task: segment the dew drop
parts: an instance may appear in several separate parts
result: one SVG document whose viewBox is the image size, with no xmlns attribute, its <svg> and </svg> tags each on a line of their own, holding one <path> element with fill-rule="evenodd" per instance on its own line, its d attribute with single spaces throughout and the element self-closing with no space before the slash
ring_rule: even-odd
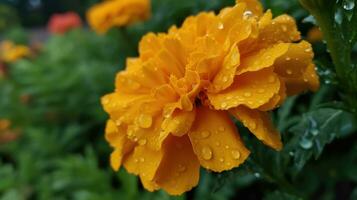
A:
<svg viewBox="0 0 357 200">
<path fill-rule="evenodd" d="M 203 131 L 199 134 L 201 134 L 202 139 L 207 138 L 210 136 L 210 132 L 208 131 Z"/>
<path fill-rule="evenodd" d="M 208 147 L 203 147 L 201 151 L 203 159 L 205 160 L 209 160 L 212 159 L 212 150 Z"/>
<path fill-rule="evenodd" d="M 282 29 L 285 33 L 287 31 L 287 27 L 284 25 L 283 24 Z"/>
<path fill-rule="evenodd" d="M 257 124 L 254 122 L 250 122 L 249 126 L 250 126 L 252 130 L 253 128 L 253 130 L 257 128 Z"/>
<path fill-rule="evenodd" d="M 179 165 L 178 168 L 178 172 L 182 173 L 182 172 L 186 171 L 187 168 L 183 165 Z"/>
<path fill-rule="evenodd" d="M 233 159 L 238 160 L 239 159 L 241 155 L 239 151 L 237 150 L 233 150 L 232 149 L 231 154 L 233 158 Z"/>
<path fill-rule="evenodd" d="M 243 14 L 243 19 L 247 19 L 253 15 L 252 11 L 247 10 L 247 12 L 246 10 Z"/>
<path fill-rule="evenodd" d="M 286 74 L 291 75 L 293 72 L 289 69 L 287 69 L 286 72 Z"/>
<path fill-rule="evenodd" d="M 311 148 L 313 144 L 312 141 L 311 141 L 306 138 L 302 138 L 300 141 L 300 146 L 304 149 L 310 149 Z"/>
<path fill-rule="evenodd" d="M 246 97 L 250 97 L 252 94 L 249 92 L 245 92 L 244 95 Z"/>
<path fill-rule="evenodd" d="M 227 145 L 226 144 L 225 149 L 229 149 L 229 146 Z"/>
<path fill-rule="evenodd" d="M 355 6 L 355 2 L 352 0 L 345 0 L 343 3 L 343 8 L 346 10 L 352 10 Z"/>
<path fill-rule="evenodd" d="M 292 59 L 290 57 L 286 57 L 285 59 L 286 61 L 290 61 Z"/>
<path fill-rule="evenodd" d="M 256 178 L 260 178 L 261 175 L 258 173 L 254 173 L 254 175 Z"/>
<path fill-rule="evenodd" d="M 275 77 L 273 76 L 269 76 L 268 81 L 270 83 L 276 82 L 275 81 Z"/>
<path fill-rule="evenodd" d="M 225 102 L 224 101 L 221 105 L 221 108 L 226 108 L 227 107 L 227 103 Z"/>
<path fill-rule="evenodd" d="M 309 48 L 304 50 L 306 51 L 304 52 L 308 52 L 306 53 L 313 51 Z"/>
<path fill-rule="evenodd" d="M 139 145 L 144 145 L 148 142 L 147 141 L 146 139 L 143 139 L 139 140 L 138 144 L 139 142 Z"/>
<path fill-rule="evenodd" d="M 228 81 L 228 77 L 226 76 L 225 75 L 222 79 L 223 82 L 227 82 Z"/>
<path fill-rule="evenodd" d="M 222 30 L 223 28 L 224 30 L 224 26 L 223 23 L 220 22 L 218 25 L 218 29 Z"/>
<path fill-rule="evenodd" d="M 317 136 L 319 134 L 319 130 L 314 128 L 315 129 L 313 129 L 310 131 L 313 136 Z"/>
<path fill-rule="evenodd" d="M 265 89 L 260 89 L 259 88 L 258 93 L 262 93 L 261 94 L 265 92 Z"/>
<path fill-rule="evenodd" d="M 145 114 L 141 114 L 138 118 L 138 123 L 141 128 L 147 128 L 151 127 L 152 123 L 152 117 L 149 115 Z"/>
<path fill-rule="evenodd" d="M 115 121 L 116 126 L 120 126 L 122 124 L 122 120 L 119 119 Z"/>
<path fill-rule="evenodd" d="M 224 162 L 224 158 L 220 158 L 219 161 L 223 163 Z"/>
<path fill-rule="evenodd" d="M 222 132 L 226 130 L 225 129 L 223 126 L 221 126 L 217 129 Z"/>
</svg>

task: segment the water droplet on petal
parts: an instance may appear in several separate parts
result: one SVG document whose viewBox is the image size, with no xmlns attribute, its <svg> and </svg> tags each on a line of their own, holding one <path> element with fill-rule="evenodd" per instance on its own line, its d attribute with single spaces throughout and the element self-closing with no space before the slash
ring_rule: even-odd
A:
<svg viewBox="0 0 357 200">
<path fill-rule="evenodd" d="M 289 57 L 284 58 L 287 60 L 285 61 L 290 61 L 292 59 Z"/>
<path fill-rule="evenodd" d="M 253 15 L 252 11 L 247 10 L 247 12 L 246 10 L 243 14 L 243 19 L 247 19 L 251 17 Z"/>
<path fill-rule="evenodd" d="M 265 89 L 260 89 L 259 88 L 258 93 L 264 93 L 265 91 Z"/>
<path fill-rule="evenodd" d="M 220 158 L 219 161 L 223 163 L 224 162 L 224 158 Z"/>
<path fill-rule="evenodd" d="M 122 124 L 122 120 L 119 119 L 115 121 L 116 126 L 120 126 Z"/>
<path fill-rule="evenodd" d="M 182 172 L 186 171 L 187 168 L 183 165 L 179 165 L 178 167 L 178 171 L 182 173 Z"/>
<path fill-rule="evenodd" d="M 268 82 L 270 83 L 274 83 L 276 79 L 275 78 L 275 77 L 271 75 L 270 77 L 269 75 Z"/>
<path fill-rule="evenodd" d="M 249 92 L 245 92 L 244 95 L 246 97 L 250 97 L 252 94 Z"/>
<path fill-rule="evenodd" d="M 222 30 L 223 28 L 224 30 L 224 24 L 220 22 L 218 25 L 218 29 Z"/>
<path fill-rule="evenodd" d="M 201 134 L 202 139 L 207 138 L 210 136 L 210 132 L 208 131 L 203 131 L 199 134 Z"/>
<path fill-rule="evenodd" d="M 287 69 L 286 72 L 286 74 L 291 75 L 293 72 L 289 69 Z"/>
<path fill-rule="evenodd" d="M 233 150 L 232 149 L 231 154 L 233 158 L 234 159 L 238 160 L 239 159 L 241 155 L 239 151 L 237 150 Z"/>
<path fill-rule="evenodd" d="M 221 126 L 217 129 L 222 132 L 225 131 L 225 127 Z"/>
<path fill-rule="evenodd" d="M 211 151 L 210 147 L 203 147 L 201 151 L 202 155 L 202 157 L 204 160 L 208 160 L 212 159 L 212 149 Z"/>
<path fill-rule="evenodd" d="M 142 115 L 139 115 L 138 119 L 138 123 L 141 128 L 147 128 L 151 127 L 152 123 L 152 117 L 150 115 L 144 114 L 140 114 Z"/>
<path fill-rule="evenodd" d="M 227 149 L 229 149 L 229 146 L 227 145 L 224 147 Z"/>
<path fill-rule="evenodd" d="M 138 144 L 139 142 L 139 145 L 144 145 L 148 142 L 147 141 L 146 139 L 143 139 L 139 140 Z"/>
<path fill-rule="evenodd" d="M 225 109 L 227 107 L 227 103 L 225 102 L 224 101 L 221 105 L 221 108 Z"/>
</svg>

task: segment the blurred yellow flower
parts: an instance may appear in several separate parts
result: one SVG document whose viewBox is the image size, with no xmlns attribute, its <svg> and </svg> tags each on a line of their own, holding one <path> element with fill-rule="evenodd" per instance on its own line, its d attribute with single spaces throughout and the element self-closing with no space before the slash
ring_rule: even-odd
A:
<svg viewBox="0 0 357 200">
<path fill-rule="evenodd" d="M 145 188 L 151 191 L 162 188 L 170 194 L 177 195 L 189 190 L 198 183 L 200 166 L 215 172 L 221 172 L 238 166 L 246 160 L 250 153 L 241 139 L 231 116 L 242 122 L 255 136 L 265 144 L 277 150 L 282 148 L 280 135 L 272 123 L 268 112 L 282 104 L 287 96 L 297 94 L 307 90 L 318 90 L 319 82 L 312 59 L 313 55 L 311 45 L 305 41 L 298 42 L 301 38 L 293 18 L 285 14 L 272 19 L 271 11 L 263 12 L 262 5 L 256 0 L 241 0 L 233 7 L 225 8 L 217 15 L 212 12 L 204 12 L 192 17 L 188 17 L 180 28 L 172 27 L 167 34 L 163 33 L 157 34 L 150 33 L 143 37 L 139 45 L 139 57 L 127 59 L 126 70 L 117 74 L 114 92 L 103 97 L 102 102 L 104 109 L 110 116 L 106 129 L 106 139 L 114 149 L 111 158 L 111 165 L 117 171 L 123 163 L 128 172 L 138 175 Z"/>
<path fill-rule="evenodd" d="M 6 41 L 8 40 L 1 42 L 0 47 L 0 60 L 7 63 L 12 63 L 20 59 L 31 55 L 30 49 L 27 47 L 23 45 L 16 45 L 10 41 Z"/>
<path fill-rule="evenodd" d="M 150 0 L 111 0 L 109 1 L 105 1 L 90 8 L 87 13 L 87 20 L 90 26 L 98 33 L 103 33 L 107 32 L 110 28 L 115 27 L 119 27 L 127 25 L 140 20 L 146 20 L 150 15 L 151 9 L 150 4 Z"/>
<path fill-rule="evenodd" d="M 317 28 L 316 26 L 312 28 L 308 31 L 307 36 L 307 40 L 312 43 L 319 42 L 321 42 L 323 38 L 323 35 L 321 31 L 318 26 Z"/>
</svg>

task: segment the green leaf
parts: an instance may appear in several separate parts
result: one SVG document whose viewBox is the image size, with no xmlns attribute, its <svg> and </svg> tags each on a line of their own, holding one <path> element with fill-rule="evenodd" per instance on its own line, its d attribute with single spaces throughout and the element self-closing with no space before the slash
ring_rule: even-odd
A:
<svg viewBox="0 0 357 200">
<path fill-rule="evenodd" d="M 270 193 L 264 197 L 264 200 L 303 200 L 302 198 L 286 193 L 279 191 L 275 191 L 271 193 Z"/>
<path fill-rule="evenodd" d="M 294 135 L 284 149 L 285 152 L 290 154 L 293 158 L 294 166 L 293 174 L 297 174 L 304 166 L 309 159 L 313 156 L 317 159 L 321 154 L 325 146 L 330 143 L 336 138 L 345 137 L 355 131 L 357 127 L 355 125 L 355 119 L 353 115 L 343 110 L 336 109 L 330 108 L 321 108 L 304 114 L 299 124 L 291 128 L 290 130 Z"/>
</svg>

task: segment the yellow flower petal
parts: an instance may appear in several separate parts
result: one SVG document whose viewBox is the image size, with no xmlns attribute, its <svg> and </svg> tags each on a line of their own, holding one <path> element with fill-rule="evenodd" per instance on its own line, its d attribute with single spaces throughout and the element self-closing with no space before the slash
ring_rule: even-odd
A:
<svg viewBox="0 0 357 200">
<path fill-rule="evenodd" d="M 306 70 L 302 76 L 303 77 L 293 78 L 283 78 L 286 83 L 287 90 L 287 94 L 290 96 L 298 94 L 307 90 L 316 91 L 317 91 L 320 85 L 319 80 L 319 78 L 316 73 L 315 68 L 315 66 L 312 62 L 306 69 Z"/>
<path fill-rule="evenodd" d="M 259 40 L 258 42 L 260 47 L 263 48 L 270 45 L 277 43 L 286 42 L 293 42 L 297 41 L 301 39 L 300 33 L 297 29 L 295 19 L 287 15 L 281 15 L 273 19 L 268 24 L 269 20 L 267 18 L 263 18 L 264 22 L 262 22 L 258 25 L 260 25 L 259 30 L 260 28 L 259 35 Z M 267 17 L 271 16 L 268 11 Z"/>
<path fill-rule="evenodd" d="M 311 62 L 312 64 L 313 53 L 312 49 L 311 44 L 305 41 L 295 44 L 290 44 L 290 46 L 287 52 L 276 60 L 274 65 L 275 69 L 275 72 L 279 74 L 279 76 L 289 78 L 294 78 L 301 77 L 306 70 L 306 68 Z"/>
<path fill-rule="evenodd" d="M 112 120 L 108 120 L 107 123 L 105 133 L 105 137 L 106 139 L 114 149 L 110 157 L 110 161 L 111 165 L 112 168 L 117 171 L 120 167 L 122 163 L 122 161 L 125 155 L 132 151 L 134 144 L 126 138 L 126 130 L 122 127 L 118 128 Z"/>
<path fill-rule="evenodd" d="M 200 164 L 197 158 L 192 149 L 191 143 L 187 136 L 179 137 L 170 136 L 165 142 L 163 146 L 164 150 L 164 156 L 161 163 L 156 175 L 155 180 L 157 184 L 171 195 L 179 195 L 191 189 L 198 184 L 199 178 L 199 172 Z"/>
<path fill-rule="evenodd" d="M 226 110 L 230 108 L 236 107 L 239 105 L 245 105 L 252 109 L 257 108 L 268 102 L 274 95 L 278 93 L 280 86 L 280 82 L 277 75 L 270 68 L 254 72 L 249 72 L 236 76 L 234 83 L 227 89 L 217 94 L 211 93 L 208 94 L 208 98 L 215 109 L 222 110 Z"/>
<path fill-rule="evenodd" d="M 197 109 L 196 120 L 189 134 L 189 135 L 194 151 L 198 158 L 202 166 L 213 171 L 218 172 L 231 169 L 238 166 L 245 161 L 250 152 L 245 147 L 241 139 L 235 126 L 226 112 L 220 111 L 215 111 L 205 107 L 201 107 Z"/>
<path fill-rule="evenodd" d="M 273 66 L 275 60 L 283 55 L 287 52 L 289 48 L 289 44 L 287 44 L 281 43 L 283 44 L 278 44 L 271 47 L 265 49 L 261 49 L 261 50 L 254 53 L 243 58 L 242 61 L 241 65 L 239 66 L 237 71 L 236 74 L 241 74 L 247 72 L 257 71 L 265 68 Z"/>
<path fill-rule="evenodd" d="M 248 108 L 244 106 L 240 106 L 232 109 L 231 108 L 230 113 L 234 116 L 240 121 L 260 140 L 265 144 L 277 150 L 281 150 L 282 146 L 282 142 L 281 141 L 279 132 L 275 129 L 268 114 L 257 110 L 253 110 Z"/>
<path fill-rule="evenodd" d="M 131 154 L 127 155 L 127 156 L 123 163 L 127 171 L 136 175 L 139 175 L 142 179 L 149 180 L 153 180 L 163 157 L 163 150 L 155 151 L 149 148 L 144 145 L 140 145 L 135 147 L 135 149 Z"/>
<path fill-rule="evenodd" d="M 171 133 L 173 135 L 178 136 L 182 136 L 187 133 L 190 129 L 195 118 L 196 112 L 195 110 L 191 111 L 186 111 L 176 110 L 170 118 L 167 118 L 163 121 L 162 126 L 162 131 L 167 133 Z"/>
<path fill-rule="evenodd" d="M 282 79 L 278 79 L 280 80 L 280 87 L 279 92 L 272 97 L 267 103 L 259 107 L 258 110 L 263 111 L 269 111 L 274 109 L 282 104 L 286 98 L 287 94 L 286 93 L 286 88 L 285 83 Z"/>
</svg>

